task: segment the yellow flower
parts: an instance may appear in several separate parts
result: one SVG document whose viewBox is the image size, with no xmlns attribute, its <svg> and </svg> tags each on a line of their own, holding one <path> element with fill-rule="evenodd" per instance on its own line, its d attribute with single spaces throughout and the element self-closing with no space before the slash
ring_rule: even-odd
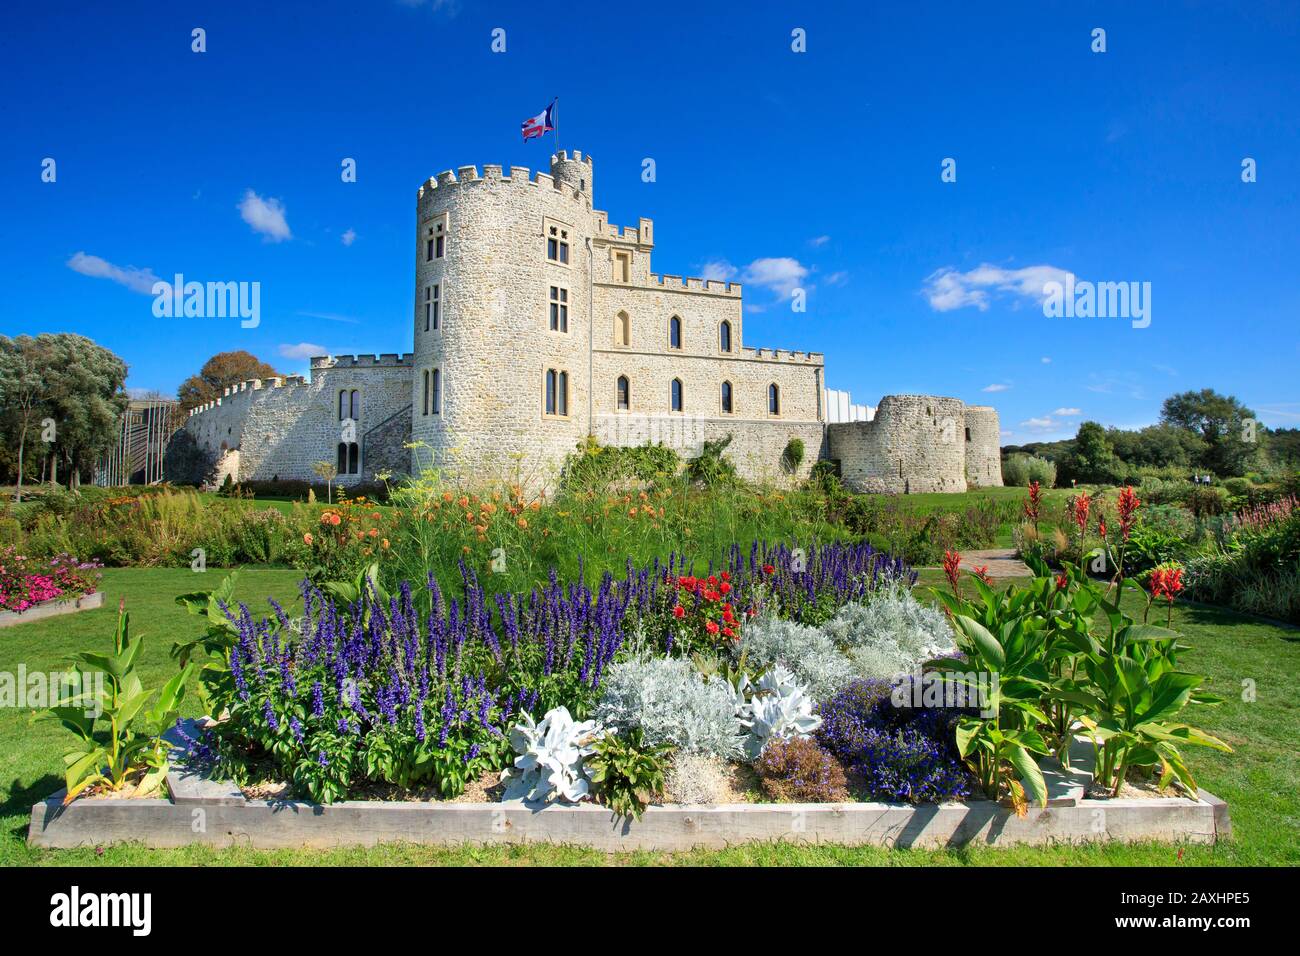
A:
<svg viewBox="0 0 1300 956">
<path fill-rule="evenodd" d="M 520 517 L 517 522 L 518 526 L 522 529 L 526 529 L 528 527 L 528 523 L 526 518 Z"/>
</svg>

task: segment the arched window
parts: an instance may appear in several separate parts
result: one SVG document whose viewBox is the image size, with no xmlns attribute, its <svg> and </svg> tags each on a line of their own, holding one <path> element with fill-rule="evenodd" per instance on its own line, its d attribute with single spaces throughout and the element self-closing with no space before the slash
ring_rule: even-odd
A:
<svg viewBox="0 0 1300 956">
<path fill-rule="evenodd" d="M 630 318 L 627 312 L 621 311 L 615 316 L 615 345 L 621 347 L 630 347 L 631 341 Z"/>
<path fill-rule="evenodd" d="M 729 321 L 724 320 L 720 325 L 719 330 L 719 339 L 720 351 L 728 353 L 732 351 L 731 334 L 731 325 Z"/>
<path fill-rule="evenodd" d="M 430 407 L 430 370 L 424 370 L 422 374 L 422 382 L 423 386 L 422 399 L 422 415 L 428 415 Z"/>
<path fill-rule="evenodd" d="M 357 389 L 339 391 L 338 416 L 340 421 L 349 418 L 359 421 L 360 415 L 360 394 Z"/>
<path fill-rule="evenodd" d="M 348 417 L 348 408 L 349 406 L 347 390 L 341 390 L 338 395 L 338 419 L 341 421 Z"/>
<path fill-rule="evenodd" d="M 675 412 L 679 412 L 683 410 L 683 386 L 680 379 L 674 378 L 671 383 L 670 398 L 671 406 L 671 410 Z"/>
<path fill-rule="evenodd" d="M 359 446 L 356 442 L 346 443 L 340 442 L 337 447 L 337 471 L 339 475 L 350 475 L 359 473 Z"/>
<path fill-rule="evenodd" d="M 619 376 L 616 385 L 616 401 L 618 410 L 628 410 L 630 407 L 630 387 L 628 378 L 625 376 Z"/>
<path fill-rule="evenodd" d="M 551 416 L 568 416 L 568 401 L 569 379 L 567 371 L 561 371 L 547 368 L 544 379 L 544 414 Z"/>
<path fill-rule="evenodd" d="M 773 383 L 768 386 L 768 410 L 770 415 L 780 415 L 780 390 L 777 384 Z"/>
<path fill-rule="evenodd" d="M 441 411 L 441 390 L 440 369 L 434 368 L 431 372 L 431 414 L 439 415 Z"/>
<path fill-rule="evenodd" d="M 724 381 L 721 386 L 721 408 L 723 413 L 730 414 L 733 412 L 733 393 L 732 384 L 728 381 Z"/>
<path fill-rule="evenodd" d="M 677 316 L 671 316 L 669 323 L 669 348 L 679 350 L 682 348 L 682 326 L 681 319 Z"/>
</svg>

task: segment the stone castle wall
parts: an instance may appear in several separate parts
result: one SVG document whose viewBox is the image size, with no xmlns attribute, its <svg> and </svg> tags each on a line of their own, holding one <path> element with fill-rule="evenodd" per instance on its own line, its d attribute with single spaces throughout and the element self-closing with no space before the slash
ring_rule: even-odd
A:
<svg viewBox="0 0 1300 956">
<path fill-rule="evenodd" d="M 311 381 L 298 377 L 251 380 L 229 388 L 220 399 L 194 410 L 184 426 L 218 461 L 217 481 L 229 474 L 234 482 L 281 479 L 316 480 L 312 465 L 320 461 L 335 462 L 343 429 L 338 414 L 338 393 L 355 389 L 360 392 L 360 414 L 356 422 L 356 440 L 361 450 L 359 475 L 340 475 L 336 482 L 345 485 L 373 480 L 373 472 L 393 467 L 391 435 L 383 452 L 367 434 L 377 426 L 391 422 L 410 402 L 411 356 L 383 355 L 313 359 Z M 403 473 L 409 453 L 403 448 L 398 462 Z M 409 434 L 409 419 L 397 427 L 404 437 Z M 371 454 L 380 454 L 382 461 L 369 461 Z"/>
<path fill-rule="evenodd" d="M 829 456 L 840 461 L 842 479 L 853 491 L 893 493 L 960 492 L 968 489 L 968 474 L 980 476 L 969 481 L 970 485 L 1001 485 L 1000 461 L 997 457 L 998 418 L 994 409 L 980 406 L 969 408 L 955 398 L 920 395 L 889 395 L 882 398 L 873 420 L 827 425 Z M 993 437 L 992 456 L 987 452 L 990 433 Z M 971 427 L 971 441 L 966 440 L 966 428 Z"/>
<path fill-rule="evenodd" d="M 1001 433 L 997 411 L 987 406 L 967 406 L 965 410 L 966 444 L 966 474 L 968 485 L 976 487 L 1002 486 L 1000 441 Z"/>
</svg>

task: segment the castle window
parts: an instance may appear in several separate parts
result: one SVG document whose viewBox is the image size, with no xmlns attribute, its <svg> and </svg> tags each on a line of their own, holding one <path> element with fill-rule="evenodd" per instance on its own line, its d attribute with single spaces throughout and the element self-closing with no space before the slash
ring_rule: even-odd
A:
<svg viewBox="0 0 1300 956">
<path fill-rule="evenodd" d="M 549 298 L 550 330 L 564 333 L 568 333 L 568 289 L 551 285 Z"/>
<path fill-rule="evenodd" d="M 730 322 L 725 320 L 720 324 L 719 331 L 719 346 L 721 351 L 728 353 L 732 351 L 731 336 L 731 326 Z"/>
<path fill-rule="evenodd" d="M 422 384 L 423 388 L 422 395 L 422 414 L 427 416 L 429 414 L 430 396 L 430 374 L 429 370 L 424 370 L 422 374 Z"/>
<path fill-rule="evenodd" d="M 619 347 L 630 347 L 631 341 L 631 337 L 630 318 L 627 312 L 621 311 L 615 316 L 615 344 Z"/>
<path fill-rule="evenodd" d="M 614 250 L 612 264 L 612 278 L 615 283 L 631 283 L 631 261 L 632 253 L 627 250 Z"/>
<path fill-rule="evenodd" d="M 677 316 L 672 316 L 669 321 L 669 349 L 680 350 L 682 347 L 682 326 L 681 319 Z"/>
<path fill-rule="evenodd" d="M 730 414 L 733 412 L 733 389 L 732 384 L 728 381 L 724 381 L 721 386 L 721 409 L 723 413 Z"/>
<path fill-rule="evenodd" d="M 440 284 L 432 284 L 425 287 L 425 315 L 424 328 L 426 332 L 440 329 Z"/>
<path fill-rule="evenodd" d="M 768 411 L 770 415 L 780 415 L 780 390 L 777 384 L 773 383 L 768 386 Z"/>
<path fill-rule="evenodd" d="M 619 376 L 616 385 L 616 392 L 617 410 L 625 411 L 630 408 L 630 385 L 627 376 Z"/>
<path fill-rule="evenodd" d="M 569 377 L 567 371 L 552 369 L 547 369 L 544 378 L 544 415 L 555 417 L 567 417 L 569 401 Z"/>
<path fill-rule="evenodd" d="M 675 412 L 681 412 L 683 409 L 683 385 L 680 379 L 674 378 L 671 383 L 670 396 L 671 410 Z"/>
<path fill-rule="evenodd" d="M 971 439 L 971 431 L 968 425 L 965 429 L 965 441 L 970 443 Z"/>
<path fill-rule="evenodd" d="M 440 221 L 429 226 L 426 233 L 426 261 L 443 258 L 445 253 L 445 222 Z"/>
<path fill-rule="evenodd" d="M 360 395 L 359 390 L 340 390 L 338 397 L 338 417 L 340 421 L 348 419 L 358 420 L 360 416 Z"/>
<path fill-rule="evenodd" d="M 359 447 L 357 443 L 353 442 L 348 443 L 340 442 L 337 447 L 337 471 L 339 475 L 352 475 L 359 474 Z"/>
<path fill-rule="evenodd" d="M 551 261 L 566 265 L 569 263 L 569 236 L 568 229 L 560 225 L 549 225 L 547 231 L 547 258 Z"/>
<path fill-rule="evenodd" d="M 434 367 L 430 374 L 431 387 L 430 402 L 430 413 L 438 416 L 441 412 L 441 386 L 440 369 Z"/>
</svg>

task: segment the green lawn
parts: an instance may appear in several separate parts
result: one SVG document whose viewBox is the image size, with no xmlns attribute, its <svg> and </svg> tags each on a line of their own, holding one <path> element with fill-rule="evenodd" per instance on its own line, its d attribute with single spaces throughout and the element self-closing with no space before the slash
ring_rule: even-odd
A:
<svg viewBox="0 0 1300 956">
<path fill-rule="evenodd" d="M 431 847 L 389 846 L 372 849 L 277 851 L 190 849 L 162 851 L 133 846 L 67 851 L 37 851 L 24 844 L 30 805 L 60 787 L 62 729 L 51 723 L 28 724 L 29 712 L 0 711 L 0 865 L 106 864 L 221 865 L 439 864 L 456 865 L 1031 865 L 1300 865 L 1300 747 L 1300 718 L 1292 689 L 1300 670 L 1300 630 L 1283 628 L 1216 609 L 1188 607 L 1175 612 L 1175 622 L 1193 648 L 1184 658 L 1186 667 L 1209 674 L 1215 690 L 1229 699 L 1225 705 L 1196 714 L 1196 721 L 1237 748 L 1232 756 L 1193 748 L 1187 756 L 1201 784 L 1230 803 L 1235 839 L 1215 847 L 1179 847 L 1161 845 L 901 851 L 874 848 L 812 847 L 766 844 L 680 854 L 637 853 L 610 855 L 572 847 Z M 160 683 L 175 667 L 167 652 L 175 637 L 193 632 L 192 620 L 173 603 L 173 595 L 217 583 L 215 570 L 206 578 L 183 569 L 116 569 L 105 572 L 105 609 L 0 630 L 0 671 L 56 669 L 71 653 L 108 642 L 118 599 L 125 596 L 134 632 L 147 635 L 142 664 L 146 680 Z M 298 574 L 290 570 L 249 569 L 242 572 L 237 597 L 252 603 L 269 595 L 292 600 Z M 1254 681 L 1255 701 L 1242 700 L 1243 681 Z M 920 589 L 941 581 L 940 573 L 924 572 Z"/>
</svg>

